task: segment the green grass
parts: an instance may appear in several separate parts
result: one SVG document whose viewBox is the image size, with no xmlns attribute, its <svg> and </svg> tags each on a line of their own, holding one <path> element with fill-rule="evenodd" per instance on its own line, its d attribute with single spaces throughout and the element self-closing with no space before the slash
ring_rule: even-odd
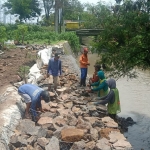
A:
<svg viewBox="0 0 150 150">
<path fill-rule="evenodd" d="M 51 45 L 60 44 L 58 43 L 62 43 L 66 40 L 63 40 L 59 41 L 55 41 L 51 42 Z"/>
<path fill-rule="evenodd" d="M 4 45 L 9 49 L 15 49 L 16 47 L 16 45 Z"/>
</svg>

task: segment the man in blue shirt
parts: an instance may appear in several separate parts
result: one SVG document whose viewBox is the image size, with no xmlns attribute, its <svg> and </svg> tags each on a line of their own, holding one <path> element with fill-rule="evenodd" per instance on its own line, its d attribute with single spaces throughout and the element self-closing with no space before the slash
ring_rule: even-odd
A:
<svg viewBox="0 0 150 150">
<path fill-rule="evenodd" d="M 59 77 L 62 73 L 62 67 L 61 60 L 59 60 L 59 56 L 58 53 L 55 53 L 55 56 L 49 60 L 49 62 L 47 72 L 47 76 L 52 75 L 53 77 L 54 88 L 57 89 L 57 87 L 60 83 L 59 82 Z"/>
<path fill-rule="evenodd" d="M 38 86 L 31 84 L 23 84 L 25 85 L 21 85 L 18 89 L 18 92 L 24 100 L 26 104 L 25 117 L 26 118 L 30 118 L 29 112 L 31 109 L 32 116 L 34 120 L 35 121 L 39 119 L 38 116 L 38 114 L 36 112 L 38 107 L 40 111 L 43 112 L 41 102 L 41 100 L 45 100 L 43 101 L 48 102 L 50 101 L 50 95 L 48 91 L 44 91 L 43 89 L 38 87 Z"/>
</svg>

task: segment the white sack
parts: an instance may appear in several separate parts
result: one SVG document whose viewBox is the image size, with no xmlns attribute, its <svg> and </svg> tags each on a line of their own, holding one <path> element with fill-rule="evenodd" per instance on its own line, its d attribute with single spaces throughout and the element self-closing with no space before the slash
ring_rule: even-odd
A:
<svg viewBox="0 0 150 150">
<path fill-rule="evenodd" d="M 36 82 L 39 81 L 42 77 L 43 79 L 43 75 L 41 75 L 40 71 L 37 66 L 37 64 L 34 64 L 30 69 L 30 71 L 28 75 L 29 79 L 28 78 L 28 83 L 34 84 L 38 83 Z"/>
<path fill-rule="evenodd" d="M 44 65 L 48 65 L 49 60 L 51 57 L 52 51 L 52 47 L 51 47 L 44 49 L 38 52 L 38 56 L 41 58 L 42 62 Z"/>
</svg>

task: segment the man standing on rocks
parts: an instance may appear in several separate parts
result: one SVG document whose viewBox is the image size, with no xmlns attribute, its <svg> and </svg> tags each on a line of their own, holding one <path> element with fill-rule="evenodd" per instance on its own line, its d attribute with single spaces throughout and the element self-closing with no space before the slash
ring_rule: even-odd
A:
<svg viewBox="0 0 150 150">
<path fill-rule="evenodd" d="M 43 89 L 38 87 L 38 86 L 31 84 L 23 84 L 25 85 L 21 85 L 18 89 L 18 92 L 24 100 L 26 104 L 25 114 L 25 118 L 29 119 L 30 118 L 30 114 L 29 111 L 31 111 L 31 115 L 32 115 L 34 121 L 38 120 L 39 119 L 38 115 L 36 111 L 37 111 L 37 107 L 41 112 L 45 112 L 42 109 L 41 100 L 45 100 L 43 101 L 48 102 L 50 101 L 50 95 L 48 91 L 44 91 Z"/>
<path fill-rule="evenodd" d="M 60 85 L 59 77 L 62 73 L 62 64 L 60 58 L 59 60 L 60 56 L 57 54 L 59 53 L 55 53 L 54 57 L 49 60 L 49 62 L 47 71 L 47 75 L 50 79 L 52 74 L 53 78 L 54 88 L 56 90 L 58 85 Z"/>
<path fill-rule="evenodd" d="M 88 49 L 85 47 L 83 50 L 83 54 L 81 55 L 79 60 L 80 64 L 81 74 L 80 86 L 83 86 L 81 85 L 86 86 L 86 80 L 88 68 L 88 65 L 90 65 L 89 61 L 88 63 L 88 58 L 87 53 L 88 55 Z"/>
</svg>

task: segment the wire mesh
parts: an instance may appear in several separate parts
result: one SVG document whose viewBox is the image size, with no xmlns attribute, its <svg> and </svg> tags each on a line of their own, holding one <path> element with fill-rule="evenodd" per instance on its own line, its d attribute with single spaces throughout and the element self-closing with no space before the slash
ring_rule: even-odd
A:
<svg viewBox="0 0 150 150">
<path fill-rule="evenodd" d="M 59 141 L 60 150 L 70 150 L 73 144 L 72 142 Z"/>
</svg>

